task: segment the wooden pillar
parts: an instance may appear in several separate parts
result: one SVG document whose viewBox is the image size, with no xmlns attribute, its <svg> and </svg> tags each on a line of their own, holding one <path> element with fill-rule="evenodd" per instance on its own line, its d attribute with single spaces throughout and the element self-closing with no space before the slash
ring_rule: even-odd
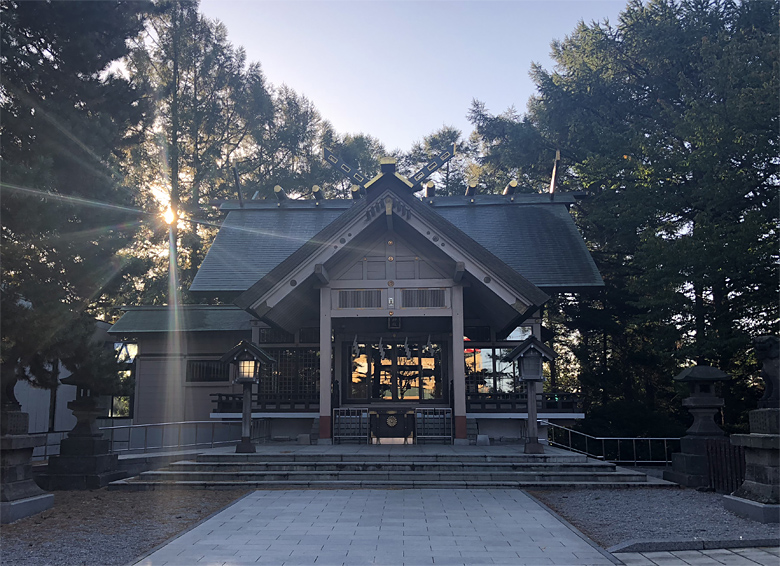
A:
<svg viewBox="0 0 780 566">
<path fill-rule="evenodd" d="M 466 396 L 464 350 L 464 338 L 463 286 L 456 285 L 452 289 L 452 365 L 455 435 L 456 442 L 462 443 L 467 440 L 466 411 Z"/>
<path fill-rule="evenodd" d="M 524 449 L 524 453 L 531 454 L 540 454 L 544 453 L 544 449 L 543 445 L 539 443 L 538 434 L 537 411 L 537 385 L 538 381 L 534 380 L 526 380 L 527 392 L 527 411 L 528 417 L 527 426 L 526 443 Z"/>
<path fill-rule="evenodd" d="M 323 286 L 320 290 L 320 391 L 319 444 L 331 444 L 331 420 L 332 416 L 331 399 L 331 367 L 332 345 L 331 289 Z"/>
</svg>

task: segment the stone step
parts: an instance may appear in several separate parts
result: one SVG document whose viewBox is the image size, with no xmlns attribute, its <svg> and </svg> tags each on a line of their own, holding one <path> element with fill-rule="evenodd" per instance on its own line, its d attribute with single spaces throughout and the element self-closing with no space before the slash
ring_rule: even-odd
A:
<svg viewBox="0 0 780 566">
<path fill-rule="evenodd" d="M 395 452 L 390 456 L 386 453 L 379 453 L 373 454 L 369 451 L 352 454 L 307 454 L 303 453 L 293 454 L 265 454 L 261 453 L 247 454 L 226 453 L 222 454 L 201 454 L 196 457 L 197 462 L 284 462 L 385 462 L 391 459 L 395 462 L 445 462 L 468 463 L 482 462 L 545 463 L 584 463 L 590 461 L 586 456 L 578 454 L 565 455 L 555 454 L 524 454 L 520 451 L 516 454 L 499 454 L 495 455 L 481 454 L 468 455 L 454 454 L 439 454 L 409 453 Z"/>
<path fill-rule="evenodd" d="M 254 481 L 250 482 L 238 481 L 211 482 L 207 481 L 189 481 L 167 482 L 120 480 L 109 485 L 107 489 L 136 491 L 194 489 L 226 490 L 235 489 L 404 489 L 581 489 L 621 489 L 637 487 L 667 488 L 669 484 L 613 481 L 553 482 L 514 481 L 494 482 L 462 480 L 454 481 L 399 480 L 391 481 L 362 481 L 354 480 L 332 481 L 303 481 L 299 482 L 281 481 Z"/>
<path fill-rule="evenodd" d="M 403 481 L 447 482 L 460 481 L 477 481 L 497 483 L 510 482 L 600 482 L 607 481 L 630 482 L 645 482 L 647 477 L 643 474 L 612 472 L 597 473 L 591 472 L 521 472 L 492 472 L 474 473 L 468 472 L 404 471 L 338 471 L 322 472 L 300 471 L 226 472 L 182 471 L 159 470 L 142 473 L 138 478 L 139 481 L 168 481 L 243 482 L 247 483 L 275 481 L 297 483 L 316 481 L 328 482 L 341 481 L 360 481 L 369 483 Z"/>
<path fill-rule="evenodd" d="M 232 471 L 240 472 L 261 471 L 402 471 L 407 472 L 418 471 L 461 472 L 475 473 L 515 471 L 548 473 L 557 471 L 580 472 L 612 472 L 616 469 L 614 464 L 606 462 L 574 463 L 569 464 L 550 462 L 529 463 L 511 462 L 474 462 L 470 463 L 448 462 L 429 462 L 411 461 L 403 462 L 391 461 L 331 462 L 309 461 L 287 462 L 210 462 L 182 461 L 171 464 L 167 469 L 179 471 L 223 472 Z"/>
</svg>

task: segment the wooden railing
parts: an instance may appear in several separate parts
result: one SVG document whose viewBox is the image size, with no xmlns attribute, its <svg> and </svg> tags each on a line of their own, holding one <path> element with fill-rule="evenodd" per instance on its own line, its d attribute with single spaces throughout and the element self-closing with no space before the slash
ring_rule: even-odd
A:
<svg viewBox="0 0 780 566">
<path fill-rule="evenodd" d="M 467 412 L 527 412 L 527 394 L 523 393 L 467 393 Z M 571 393 L 545 393 L 537 396 L 537 410 L 546 413 L 570 413 L 581 412 L 581 396 Z"/>
<path fill-rule="evenodd" d="M 273 396 L 265 394 L 252 393 L 252 412 L 311 412 L 315 413 L 319 411 L 319 394 L 298 394 Z M 212 413 L 241 413 L 243 396 L 239 393 L 212 393 L 211 397 L 216 406 Z"/>
</svg>

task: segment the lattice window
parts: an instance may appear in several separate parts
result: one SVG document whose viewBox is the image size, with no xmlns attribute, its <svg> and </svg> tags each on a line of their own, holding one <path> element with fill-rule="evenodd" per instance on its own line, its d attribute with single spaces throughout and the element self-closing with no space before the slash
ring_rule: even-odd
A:
<svg viewBox="0 0 780 566">
<path fill-rule="evenodd" d="M 188 360 L 186 370 L 186 382 L 194 383 L 203 382 L 220 382 L 229 381 L 230 377 L 230 366 L 217 360 Z"/>
<path fill-rule="evenodd" d="M 313 394 L 319 392 L 319 350 L 311 349 L 300 349 L 298 352 L 298 372 L 299 378 L 298 389 L 301 394 Z"/>
<path fill-rule="evenodd" d="M 320 338 L 320 331 L 318 327 L 307 327 L 301 329 L 299 333 L 299 342 L 302 344 L 319 344 Z"/>
<path fill-rule="evenodd" d="M 286 343 L 290 344 L 294 343 L 294 335 L 285 331 L 273 328 L 259 328 L 259 337 L 258 344 L 282 344 Z"/>
<path fill-rule="evenodd" d="M 445 301 L 445 289 L 402 289 L 402 308 L 442 308 L 446 306 Z"/>
<path fill-rule="evenodd" d="M 275 366 L 263 366 L 260 381 L 260 394 L 276 397 L 291 397 L 298 394 L 311 395 L 316 394 L 319 390 L 319 350 L 304 348 L 268 348 L 264 349 L 278 362 Z"/>
<path fill-rule="evenodd" d="M 381 290 L 341 290 L 338 295 L 339 297 L 339 309 L 364 308 L 382 308 Z"/>
</svg>

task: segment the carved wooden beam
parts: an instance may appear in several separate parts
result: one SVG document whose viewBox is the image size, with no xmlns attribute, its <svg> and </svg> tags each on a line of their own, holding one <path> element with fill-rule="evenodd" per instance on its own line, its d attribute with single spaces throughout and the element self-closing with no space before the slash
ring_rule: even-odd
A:
<svg viewBox="0 0 780 566">
<path fill-rule="evenodd" d="M 455 267 L 454 276 L 453 274 L 453 279 L 456 283 L 461 281 L 465 272 L 465 266 L 464 262 L 456 262 Z"/>
<path fill-rule="evenodd" d="M 320 283 L 325 284 L 329 283 L 329 275 L 324 265 L 320 263 L 314 265 L 314 274 Z"/>
</svg>

